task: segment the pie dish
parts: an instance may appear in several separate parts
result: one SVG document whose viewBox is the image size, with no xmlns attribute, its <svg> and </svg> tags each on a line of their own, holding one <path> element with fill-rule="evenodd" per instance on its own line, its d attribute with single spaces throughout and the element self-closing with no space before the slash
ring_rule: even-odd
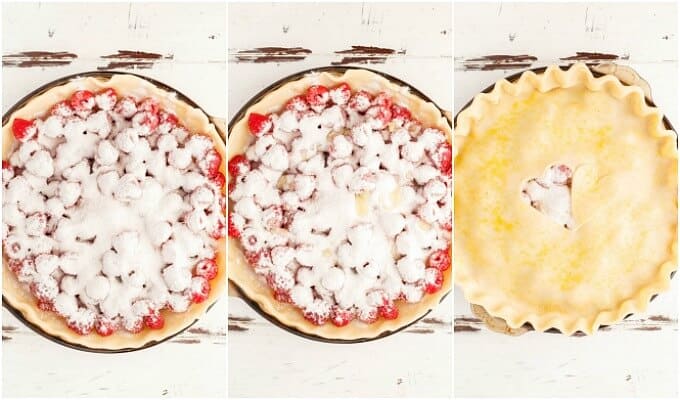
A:
<svg viewBox="0 0 680 400">
<path fill-rule="evenodd" d="M 484 308 L 491 316 L 504 319 L 510 329 L 517 329 L 528 323 L 539 332 L 554 328 L 568 335 L 579 331 L 590 335 L 601 326 L 615 323 L 631 313 L 643 312 L 654 295 L 667 289 L 677 261 L 677 156 L 675 132 L 664 127 L 662 112 L 647 103 L 640 87 L 623 85 L 615 76 L 595 77 L 585 64 L 575 64 L 566 70 L 552 65 L 540 73 L 526 72 L 515 82 L 499 81 L 489 93 L 480 93 L 456 119 L 454 151 L 456 194 L 454 201 L 455 225 L 455 281 L 462 289 L 467 300 Z"/>
<path fill-rule="evenodd" d="M 204 112 L 144 79 L 128 74 L 113 74 L 108 77 L 77 77 L 32 97 L 8 117 L 3 128 L 3 301 L 26 321 L 46 335 L 79 348 L 107 351 L 140 348 L 163 340 L 183 330 L 205 312 L 224 290 L 226 218 L 225 145 Z"/>
<path fill-rule="evenodd" d="M 342 71 L 313 72 L 275 87 L 244 112 L 232 126 L 228 137 L 229 157 L 229 280 L 266 314 L 286 327 L 311 337 L 342 341 L 374 338 L 409 325 L 438 304 L 450 287 L 451 185 L 451 131 L 448 121 L 437 107 L 376 73 L 361 68 Z"/>
</svg>

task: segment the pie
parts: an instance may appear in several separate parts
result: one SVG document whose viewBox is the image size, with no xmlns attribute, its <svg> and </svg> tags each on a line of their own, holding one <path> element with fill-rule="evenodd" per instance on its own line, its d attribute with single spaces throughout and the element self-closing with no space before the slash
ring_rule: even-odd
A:
<svg viewBox="0 0 680 400">
<path fill-rule="evenodd" d="M 515 83 L 500 80 L 489 93 L 478 94 L 470 106 L 459 114 L 455 130 L 454 158 L 456 187 L 454 203 L 455 223 L 455 280 L 471 303 L 482 306 L 490 315 L 504 319 L 511 329 L 528 323 L 540 332 L 554 327 L 566 335 L 580 331 L 590 335 L 601 326 L 615 323 L 631 313 L 643 312 L 653 295 L 668 289 L 671 274 L 677 267 L 677 153 L 675 132 L 664 127 L 662 112 L 647 103 L 641 88 L 623 85 L 615 76 L 595 77 L 584 64 L 575 64 L 565 71 L 553 65 L 541 73 L 525 72 Z"/>
<path fill-rule="evenodd" d="M 281 323 L 304 333 L 331 339 L 349 340 L 375 337 L 415 321 L 438 303 L 450 287 L 450 250 L 452 215 L 450 126 L 437 107 L 375 73 L 364 70 L 348 70 L 344 74 L 325 72 L 311 74 L 275 89 L 246 111 L 230 132 L 229 145 L 229 277 L 244 294 Z"/>
<path fill-rule="evenodd" d="M 112 350 L 139 347 L 175 334 L 196 320 L 215 300 L 225 286 L 226 188 L 224 144 L 204 113 L 140 78 L 119 74 L 109 78 L 80 78 L 50 89 L 29 101 L 10 116 L 3 128 L 3 224 L 3 295 L 8 304 L 47 334 L 70 343 L 96 349 Z"/>
</svg>

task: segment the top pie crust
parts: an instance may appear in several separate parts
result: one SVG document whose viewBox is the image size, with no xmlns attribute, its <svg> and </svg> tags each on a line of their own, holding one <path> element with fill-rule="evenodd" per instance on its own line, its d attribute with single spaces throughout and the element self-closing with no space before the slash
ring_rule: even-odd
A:
<svg viewBox="0 0 680 400">
<path fill-rule="evenodd" d="M 285 325 L 301 332 L 329 339 L 350 340 L 374 338 L 382 334 L 399 329 L 415 321 L 437 305 L 451 288 L 451 270 L 443 271 L 443 287 L 435 294 L 425 295 L 420 302 L 411 304 L 401 301 L 396 303 L 399 309 L 399 317 L 394 320 L 381 319 L 369 325 L 356 320 L 343 327 L 337 327 L 330 323 L 319 326 L 313 324 L 305 319 L 299 309 L 290 304 L 278 302 L 272 295 L 271 290 L 252 269 L 248 264 L 238 240 L 230 237 L 228 253 L 229 279 L 240 289 L 244 296 L 258 304 L 263 311 Z M 423 125 L 439 129 L 451 140 L 451 129 L 447 119 L 435 105 L 420 98 L 409 92 L 407 88 L 396 85 L 378 74 L 365 70 L 347 70 L 343 75 L 325 72 L 310 74 L 301 79 L 287 83 L 266 95 L 263 99 L 246 110 L 245 117 L 253 112 L 267 114 L 281 110 L 288 100 L 303 93 L 312 85 L 321 85 L 332 87 L 342 83 L 348 83 L 353 91 L 365 90 L 373 94 L 384 92 L 390 95 L 409 110 L 414 118 L 420 121 Z M 235 124 L 229 134 L 228 141 L 228 148 L 229 159 L 235 155 L 243 153 L 253 140 L 247 125 L 247 116 Z"/>
<path fill-rule="evenodd" d="M 552 65 L 543 73 L 525 72 L 516 83 L 500 80 L 489 94 L 478 94 L 470 106 L 459 114 L 455 131 L 454 153 L 456 194 L 454 201 L 455 223 L 455 282 L 461 286 L 468 301 L 483 306 L 491 315 L 505 319 L 511 328 L 517 328 L 527 322 L 541 332 L 553 327 L 568 335 L 580 331 L 591 335 L 598 327 L 619 321 L 630 313 L 643 312 L 653 295 L 669 288 L 670 275 L 677 267 L 677 154 L 675 133 L 664 128 L 661 111 L 646 104 L 643 92 L 639 87 L 625 86 L 614 76 L 594 77 L 585 64 L 576 64 L 566 71 Z M 572 208 L 576 226 L 570 231 L 534 209 L 521 199 L 520 188 L 529 179 L 540 176 L 547 167 L 555 164 L 564 164 L 572 168 Z"/>
<path fill-rule="evenodd" d="M 120 330 L 107 337 L 101 337 L 94 332 L 88 335 L 80 335 L 68 328 L 64 320 L 55 313 L 42 311 L 35 306 L 35 300 L 30 292 L 19 283 L 13 273 L 8 269 L 7 258 L 3 250 L 3 296 L 10 306 L 19 311 L 27 321 L 37 326 L 48 335 L 58 338 L 66 342 L 94 349 L 111 350 L 138 348 L 150 343 L 160 341 L 181 331 L 196 320 L 219 298 L 225 287 L 225 238 L 216 242 L 216 261 L 219 275 L 209 281 L 211 288 L 208 299 L 198 304 L 192 304 L 186 312 L 177 313 L 166 310 L 160 311 L 165 320 L 164 328 L 156 330 L 145 329 L 136 335 Z M 192 132 L 207 135 L 213 140 L 216 149 L 222 156 L 221 173 L 226 172 L 225 146 L 215 127 L 203 112 L 177 99 L 176 94 L 162 90 L 149 82 L 136 76 L 120 74 L 113 76 L 109 79 L 88 77 L 76 79 L 66 84 L 52 88 L 32 99 L 24 106 L 13 113 L 7 123 L 2 127 L 3 143 L 2 154 L 4 160 L 9 155 L 16 140 L 12 133 L 12 123 L 15 118 L 33 119 L 45 115 L 53 105 L 67 98 L 76 90 L 88 90 L 97 92 L 106 88 L 113 88 L 119 94 L 132 96 L 139 99 L 149 97 L 157 100 L 163 109 L 175 114 L 180 122 Z"/>
</svg>

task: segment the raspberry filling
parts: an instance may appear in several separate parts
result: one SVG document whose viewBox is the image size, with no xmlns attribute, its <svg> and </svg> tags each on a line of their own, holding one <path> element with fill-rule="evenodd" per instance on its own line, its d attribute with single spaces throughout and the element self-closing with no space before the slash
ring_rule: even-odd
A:
<svg viewBox="0 0 680 400">
<path fill-rule="evenodd" d="M 234 155 L 229 161 L 231 210 L 228 223 L 229 236 L 238 240 L 250 265 L 270 287 L 276 300 L 295 305 L 307 319 L 318 326 L 329 322 L 341 328 L 356 319 L 368 324 L 381 319 L 395 319 L 399 316 L 398 300 L 416 304 L 426 295 L 439 291 L 443 283 L 442 272 L 450 268 L 451 212 L 451 146 L 443 132 L 435 128 L 424 126 L 387 93 L 372 94 L 354 90 L 344 83 L 332 88 L 319 85 L 310 86 L 304 94 L 290 99 L 281 112 L 265 115 L 253 112 L 248 115 L 248 129 L 254 138 L 243 154 Z"/>
<path fill-rule="evenodd" d="M 571 194 L 572 172 L 571 168 L 562 164 L 549 166 L 545 171 L 542 177 L 530 179 L 525 184 L 522 189 L 522 199 L 532 207 L 567 229 L 573 229 L 575 224 L 572 212 L 571 201 Z"/>
<path fill-rule="evenodd" d="M 181 125 L 175 115 L 163 109 L 151 98 L 120 97 L 112 88 L 96 93 L 85 90 L 75 91 L 68 100 L 55 104 L 47 115 L 33 120 L 14 118 L 12 130 L 17 142 L 8 160 L 3 160 L 3 214 L 2 235 L 4 252 L 9 259 L 9 268 L 33 295 L 39 309 L 56 312 L 77 333 L 85 335 L 95 331 L 103 337 L 120 330 L 136 333 L 144 329 L 161 329 L 164 325 L 163 311 L 184 312 L 194 303 L 205 301 L 210 291 L 209 281 L 217 276 L 216 254 L 217 240 L 225 236 L 224 176 L 219 170 L 222 160 L 211 138 L 191 132 Z"/>
</svg>

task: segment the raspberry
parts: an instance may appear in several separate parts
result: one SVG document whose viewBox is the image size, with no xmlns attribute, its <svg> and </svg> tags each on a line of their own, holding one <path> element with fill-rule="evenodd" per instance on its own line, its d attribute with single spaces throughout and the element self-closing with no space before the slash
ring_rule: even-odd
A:
<svg viewBox="0 0 680 400">
<path fill-rule="evenodd" d="M 130 97 L 124 97 L 117 102 L 115 108 L 114 106 L 114 111 L 119 114 L 126 118 L 130 118 L 137 113 L 138 108 L 134 98 Z"/>
<path fill-rule="evenodd" d="M 194 269 L 194 276 L 201 276 L 209 280 L 214 279 L 217 275 L 218 271 L 217 266 L 215 259 L 207 259 L 207 258 L 199 261 L 195 264 Z"/>
<path fill-rule="evenodd" d="M 228 165 L 228 171 L 231 176 L 237 177 L 249 171 L 250 171 L 250 162 L 243 154 L 239 154 L 234 156 L 229 160 Z"/>
<path fill-rule="evenodd" d="M 349 106 L 357 111 L 361 112 L 365 112 L 371 105 L 371 96 L 368 92 L 364 91 L 359 91 L 354 94 L 350 99 Z"/>
<path fill-rule="evenodd" d="M 391 96 L 384 92 L 381 92 L 373 99 L 372 104 L 375 105 L 390 108 L 393 104 L 393 102 Z"/>
<path fill-rule="evenodd" d="M 389 123 L 392 119 L 392 113 L 389 106 L 380 105 L 376 105 L 371 107 L 366 111 L 366 115 L 370 117 L 369 121 L 372 128 L 377 129 L 384 129 Z"/>
<path fill-rule="evenodd" d="M 360 312 L 357 314 L 357 318 L 361 321 L 367 324 L 370 324 L 378 320 L 378 311 L 377 309 L 373 309 L 369 311 Z"/>
<path fill-rule="evenodd" d="M 351 95 L 351 90 L 350 86 L 346 83 L 342 83 L 335 87 L 330 90 L 330 98 L 333 103 L 339 105 L 344 105 L 348 103 L 350 99 Z"/>
<path fill-rule="evenodd" d="M 144 329 L 144 323 L 143 318 L 140 317 L 133 320 L 129 320 L 125 321 L 124 325 L 124 329 L 129 332 L 134 334 L 139 333 Z"/>
<path fill-rule="evenodd" d="M 309 110 L 309 106 L 306 101 L 304 97 L 300 95 L 292 98 L 285 104 L 285 109 L 290 111 L 303 112 Z"/>
<path fill-rule="evenodd" d="M 289 304 L 293 302 L 290 296 L 290 292 L 284 289 L 277 289 L 275 290 L 274 291 L 274 295 L 273 295 L 276 300 L 280 302 Z"/>
<path fill-rule="evenodd" d="M 435 268 L 425 268 L 425 277 L 423 281 L 423 288 L 426 293 L 431 294 L 435 293 L 441 289 L 443 282 L 443 277 L 442 273 L 439 269 Z"/>
<path fill-rule="evenodd" d="M 431 268 L 435 268 L 441 271 L 444 271 L 450 268 L 451 264 L 451 261 L 448 249 L 440 249 L 442 250 L 437 250 L 432 253 L 428 258 L 427 263 L 427 267 Z"/>
<path fill-rule="evenodd" d="M 94 95 L 91 91 L 85 90 L 80 90 L 73 93 L 70 98 L 69 103 L 72 109 L 78 111 L 86 111 L 90 110 L 95 107 Z"/>
<path fill-rule="evenodd" d="M 217 221 L 216 225 L 213 230 L 213 231 L 209 233 L 210 237 L 216 240 L 218 240 L 224 238 L 226 233 L 225 232 L 225 226 L 224 217 L 220 216 Z"/>
<path fill-rule="evenodd" d="M 430 158 L 443 175 L 451 177 L 452 173 L 452 149 L 451 144 L 446 141 L 440 144 L 437 149 L 429 153 Z"/>
<path fill-rule="evenodd" d="M 37 129 L 35 125 L 33 120 L 27 120 L 19 118 L 14 118 L 12 125 L 12 131 L 15 138 L 20 141 L 25 141 L 30 139 L 37 133 Z"/>
<path fill-rule="evenodd" d="M 247 261 L 248 261 L 249 265 L 253 266 L 253 267 L 258 265 L 263 255 L 263 251 L 257 251 L 253 252 L 247 251 L 244 254 Z"/>
<path fill-rule="evenodd" d="M 69 320 L 66 325 L 72 330 L 77 333 L 81 335 L 88 335 L 92 330 L 94 326 L 93 325 L 88 323 L 84 324 L 78 322 L 73 320 Z"/>
<path fill-rule="evenodd" d="M 378 311 L 379 315 L 385 319 L 390 320 L 396 319 L 399 315 L 399 311 L 395 304 L 390 300 L 386 300 L 384 305 L 378 307 Z"/>
<path fill-rule="evenodd" d="M 149 132 L 153 132 L 157 128 L 159 124 L 159 118 L 158 114 L 147 111 L 141 111 L 133 117 L 133 123 L 140 125 L 138 126 L 142 126 L 147 127 Z"/>
<path fill-rule="evenodd" d="M 196 276 L 192 278 L 191 285 L 189 291 L 190 298 L 193 303 L 200 303 L 204 301 L 209 297 L 210 289 L 210 284 L 206 278 Z"/>
<path fill-rule="evenodd" d="M 269 132 L 272 128 L 273 124 L 269 115 L 264 115 L 256 113 L 251 113 L 248 118 L 248 126 L 250 131 L 253 136 L 259 137 Z"/>
<path fill-rule="evenodd" d="M 73 110 L 71 107 L 69 102 L 64 100 L 52 106 L 52 107 L 50 111 L 50 115 L 64 117 L 69 117 L 73 115 Z"/>
<path fill-rule="evenodd" d="M 391 107 L 392 119 L 398 122 L 402 125 L 411 119 L 411 115 L 410 111 L 406 108 L 398 105 L 394 103 Z"/>
<path fill-rule="evenodd" d="M 95 100 L 97 104 L 102 109 L 109 110 L 114 107 L 117 101 L 118 96 L 116 91 L 112 88 L 108 88 L 99 92 L 96 97 Z"/>
<path fill-rule="evenodd" d="M 43 311 L 52 312 L 56 311 L 53 301 L 47 300 L 38 300 L 37 305 L 38 308 Z"/>
<path fill-rule="evenodd" d="M 160 110 L 159 105 L 157 101 L 151 98 L 144 98 L 138 105 L 138 110 L 143 111 L 150 113 L 157 116 Z"/>
<path fill-rule="evenodd" d="M 355 317 L 353 312 L 349 310 L 345 310 L 341 309 L 336 305 L 334 305 L 331 310 L 331 315 L 330 319 L 333 324 L 338 327 L 342 327 L 348 325 Z"/>
<path fill-rule="evenodd" d="M 221 189 L 225 186 L 226 182 L 226 180 L 225 175 L 218 171 L 214 174 L 210 176 L 209 177 L 209 181 L 215 186 Z"/>
<path fill-rule="evenodd" d="M 167 131 L 169 131 L 175 127 L 179 124 L 179 121 L 176 115 L 174 114 L 163 111 L 160 111 L 159 116 L 159 123 L 162 125 L 167 125 Z"/>
<path fill-rule="evenodd" d="M 279 227 L 283 224 L 283 211 L 282 206 L 269 206 L 262 214 L 262 222 L 265 227 L 272 229 Z"/>
<path fill-rule="evenodd" d="M 329 90 L 325 86 L 321 85 L 311 85 L 307 90 L 305 96 L 307 102 L 313 110 L 318 111 L 322 110 L 326 105 L 330 99 Z"/>
<path fill-rule="evenodd" d="M 452 215 L 453 214 L 449 213 L 448 217 L 442 221 L 440 221 L 440 227 L 445 230 L 451 232 L 452 230 Z"/>
<path fill-rule="evenodd" d="M 328 318 L 325 316 L 314 312 L 306 311 L 305 311 L 303 315 L 305 319 L 314 324 L 319 326 L 325 324 Z"/>
<path fill-rule="evenodd" d="M 206 176 L 211 177 L 219 172 L 219 168 L 222 162 L 222 157 L 216 149 L 212 148 L 203 156 L 204 157 L 196 162 L 201 172 Z"/>
<path fill-rule="evenodd" d="M 242 225 L 243 219 L 240 215 L 235 214 L 230 211 L 228 219 L 228 233 L 229 237 L 236 238 L 240 238 L 241 234 Z"/>
<path fill-rule="evenodd" d="M 164 325 L 164 319 L 158 310 L 149 310 L 149 314 L 143 317 L 143 321 L 145 326 L 151 329 L 162 329 Z"/>
<path fill-rule="evenodd" d="M 95 330 L 99 335 L 104 337 L 109 336 L 117 330 L 116 325 L 113 321 L 103 316 L 99 316 L 95 323 Z"/>
</svg>

